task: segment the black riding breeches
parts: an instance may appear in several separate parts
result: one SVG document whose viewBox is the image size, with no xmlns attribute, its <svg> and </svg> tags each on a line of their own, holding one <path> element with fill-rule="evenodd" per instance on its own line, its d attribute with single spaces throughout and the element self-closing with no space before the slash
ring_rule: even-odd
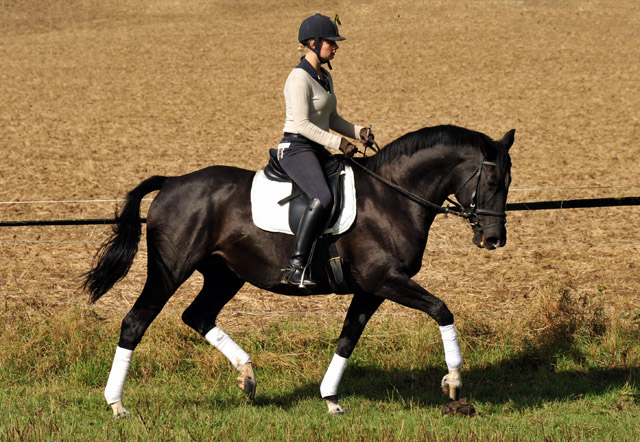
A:
<svg viewBox="0 0 640 442">
<path fill-rule="evenodd" d="M 311 200 L 318 198 L 321 204 L 324 209 L 331 209 L 333 204 L 333 198 L 325 176 L 323 169 L 318 157 L 330 154 L 321 146 L 304 139 L 307 142 L 302 142 L 295 138 L 293 139 L 285 135 L 278 149 L 278 157 L 280 166 Z"/>
</svg>

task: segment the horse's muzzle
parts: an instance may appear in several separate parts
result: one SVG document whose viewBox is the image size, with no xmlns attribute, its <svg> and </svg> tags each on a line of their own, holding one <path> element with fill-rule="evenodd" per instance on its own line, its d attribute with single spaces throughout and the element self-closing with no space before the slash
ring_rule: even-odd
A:
<svg viewBox="0 0 640 442">
<path fill-rule="evenodd" d="M 493 250 L 502 247 L 506 244 L 506 230 L 503 224 L 490 229 L 486 232 L 482 230 L 479 226 L 474 226 L 473 231 L 474 231 L 473 244 L 481 248 L 485 248 L 488 250 Z"/>
</svg>

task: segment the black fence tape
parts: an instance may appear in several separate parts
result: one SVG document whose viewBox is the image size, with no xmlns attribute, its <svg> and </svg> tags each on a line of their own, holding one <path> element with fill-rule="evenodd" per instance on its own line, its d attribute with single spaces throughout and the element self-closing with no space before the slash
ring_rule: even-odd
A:
<svg viewBox="0 0 640 442">
<path fill-rule="evenodd" d="M 568 209 L 587 208 L 615 207 L 622 206 L 636 206 L 640 205 L 640 197 L 623 197 L 619 198 L 604 198 L 582 199 L 550 201 L 507 203 L 506 211 L 523 211 Z M 115 224 L 115 219 L 67 219 L 63 220 L 36 220 L 14 221 L 0 221 L 0 227 L 48 226 L 96 225 L 107 224 Z M 145 223 L 146 219 L 142 217 L 141 222 Z"/>
</svg>

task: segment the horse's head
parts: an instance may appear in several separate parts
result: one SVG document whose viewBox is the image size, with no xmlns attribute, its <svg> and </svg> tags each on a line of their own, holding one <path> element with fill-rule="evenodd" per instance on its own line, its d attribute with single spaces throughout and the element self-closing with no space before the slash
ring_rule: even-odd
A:
<svg viewBox="0 0 640 442">
<path fill-rule="evenodd" d="M 500 141 L 487 140 L 486 145 L 481 147 L 482 157 L 479 161 L 475 159 L 467 168 L 466 175 L 470 178 L 465 178 L 460 187 L 455 193 L 456 198 L 465 208 L 474 233 L 473 243 L 479 247 L 483 247 L 491 250 L 504 246 L 506 242 L 506 215 L 505 211 L 508 191 L 511 179 L 510 171 L 511 163 L 508 151 L 514 141 L 515 129 L 506 133 Z"/>
</svg>

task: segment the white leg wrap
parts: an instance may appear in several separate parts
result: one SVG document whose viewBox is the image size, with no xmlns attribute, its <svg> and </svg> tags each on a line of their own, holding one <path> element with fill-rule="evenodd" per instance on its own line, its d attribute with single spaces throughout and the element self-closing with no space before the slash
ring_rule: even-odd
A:
<svg viewBox="0 0 640 442">
<path fill-rule="evenodd" d="M 336 354 L 334 354 L 333 358 L 328 368 L 320 387 L 321 397 L 325 398 L 331 396 L 337 395 L 338 386 L 342 376 L 346 368 L 348 359 L 342 357 Z"/>
<path fill-rule="evenodd" d="M 216 348 L 239 370 L 247 363 L 252 361 L 248 354 L 241 348 L 223 331 L 219 327 L 215 327 L 205 335 L 206 340 L 212 344 Z"/>
<path fill-rule="evenodd" d="M 130 367 L 133 350 L 128 350 L 118 346 L 116 350 L 112 366 L 106 387 L 104 393 L 105 399 L 109 405 L 122 400 L 123 387 Z"/>
<path fill-rule="evenodd" d="M 457 338 L 457 332 L 453 324 L 438 328 L 440 328 L 443 343 L 444 347 L 445 359 L 449 370 L 458 370 L 462 367 L 463 361 Z"/>
</svg>

